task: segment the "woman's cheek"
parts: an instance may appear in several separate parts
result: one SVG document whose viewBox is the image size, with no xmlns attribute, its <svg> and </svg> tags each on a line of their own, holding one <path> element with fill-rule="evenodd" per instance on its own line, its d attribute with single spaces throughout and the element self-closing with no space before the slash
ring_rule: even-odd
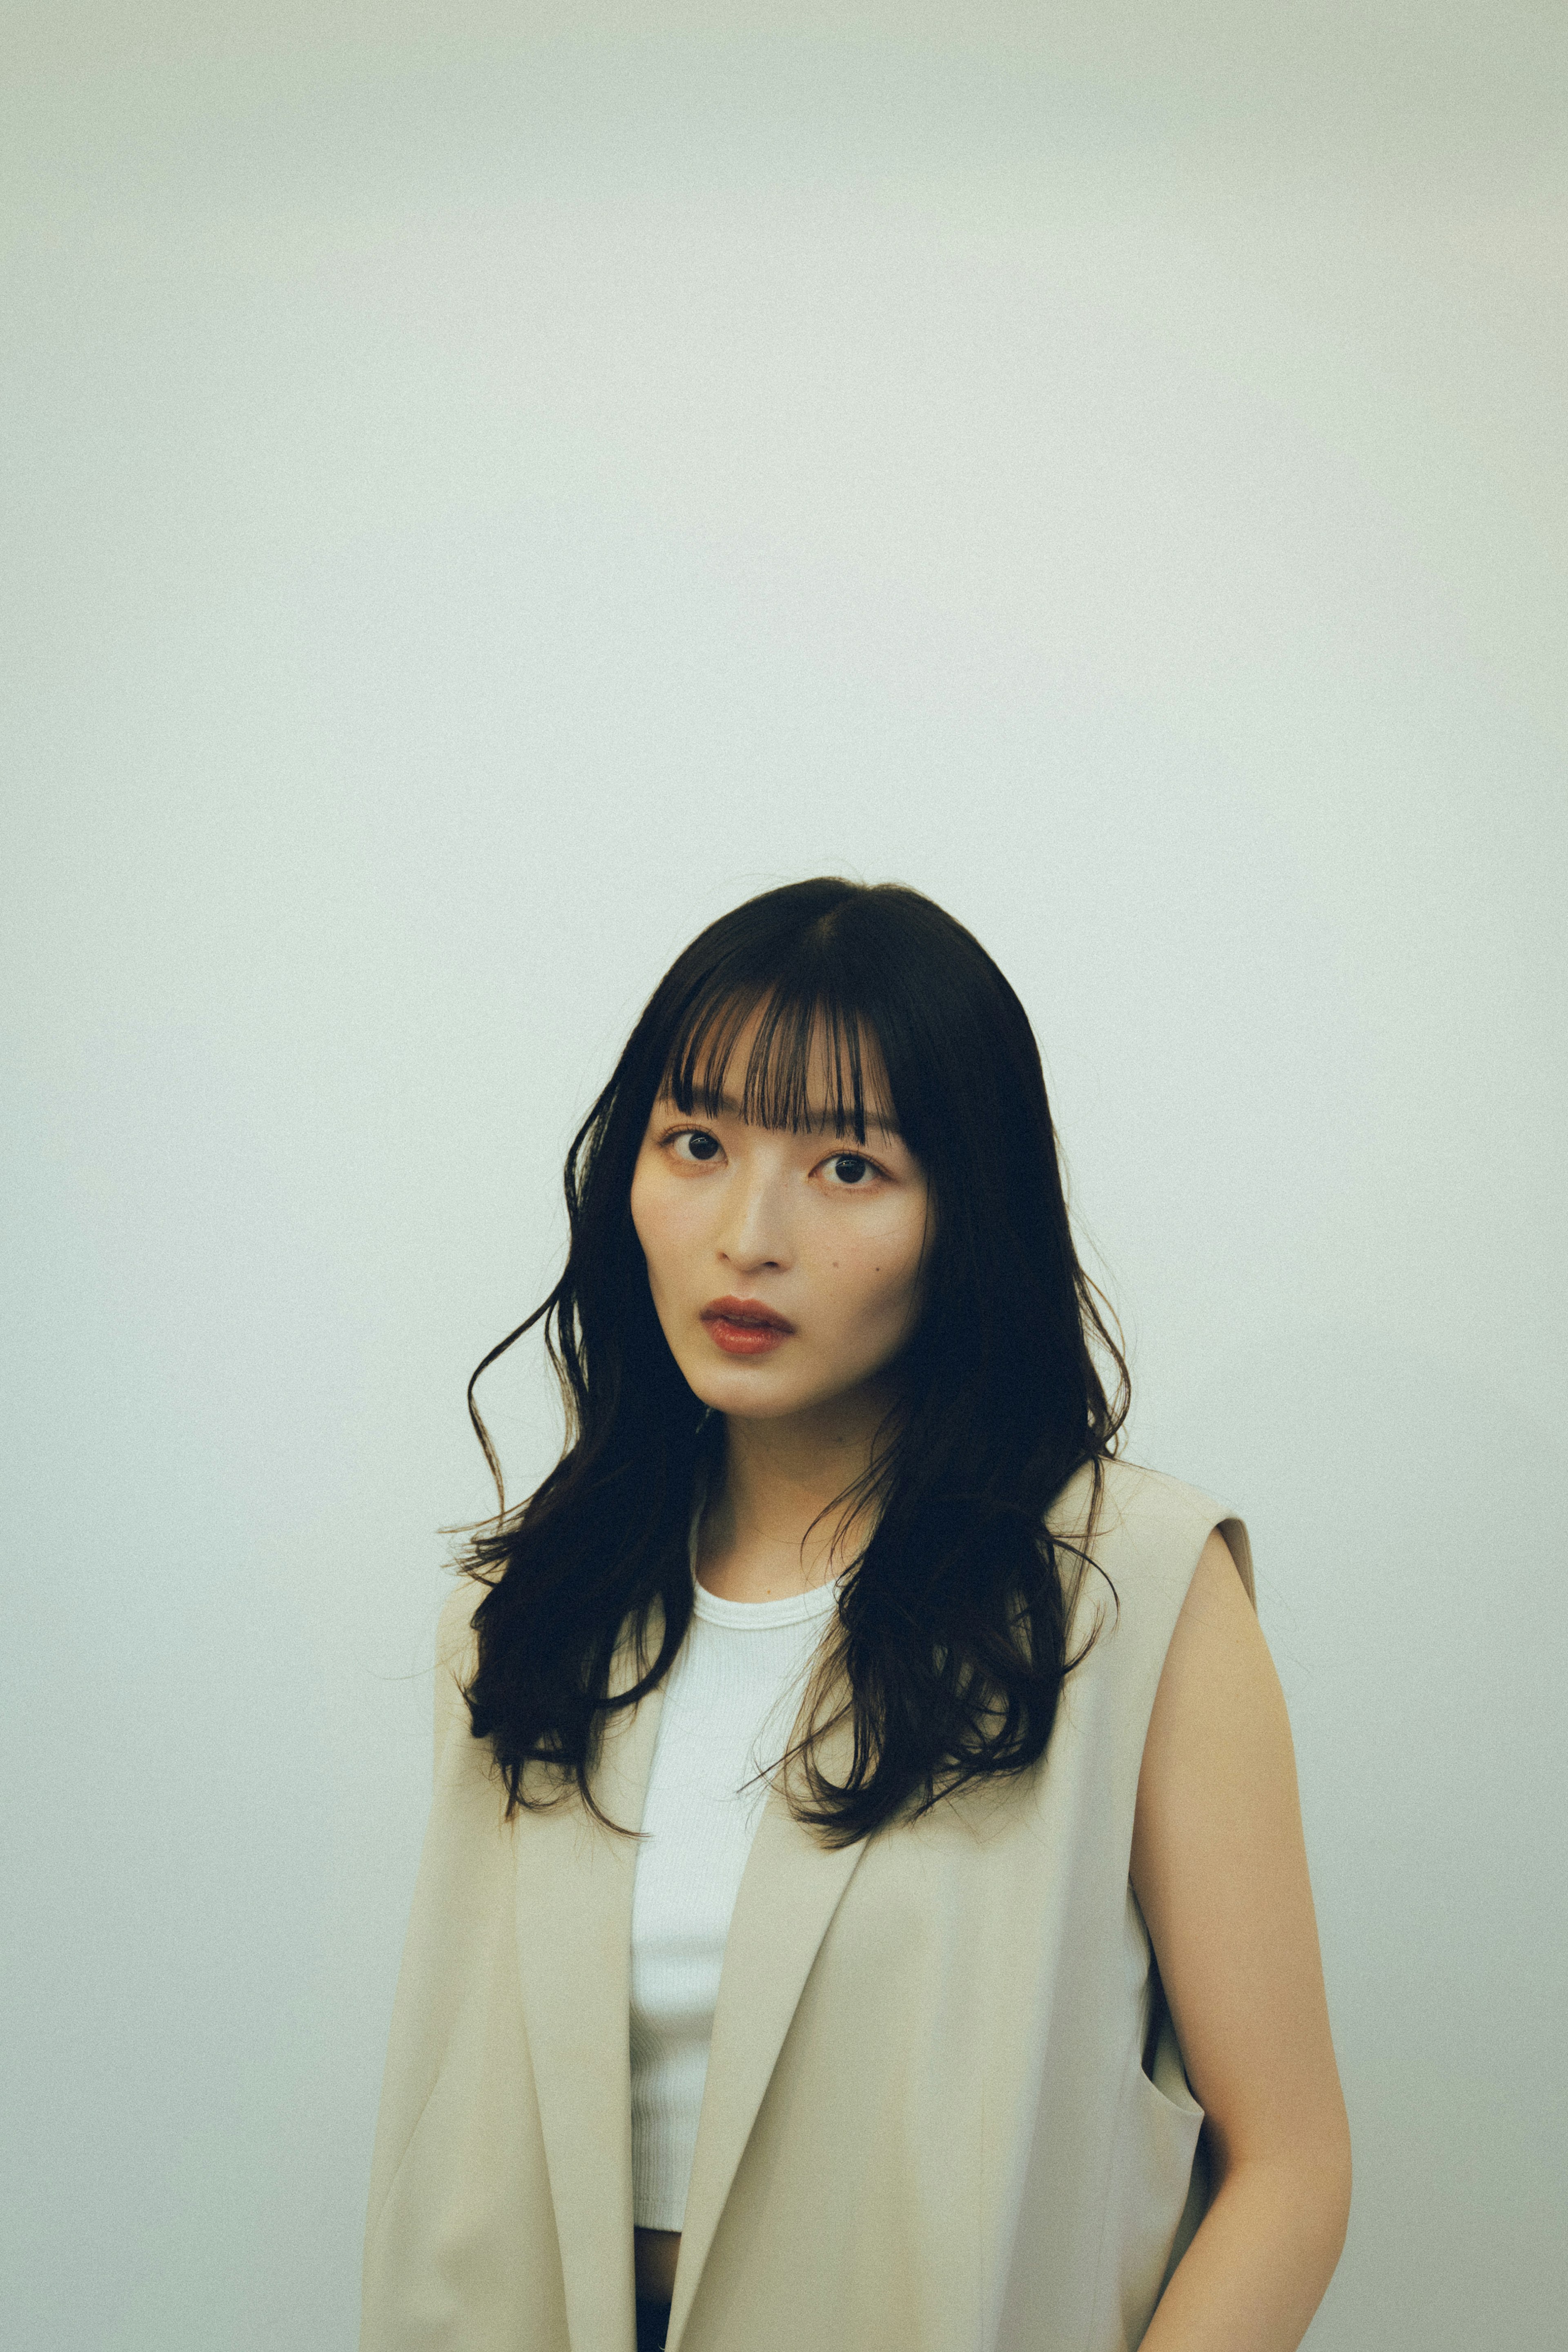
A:
<svg viewBox="0 0 1568 2352">
<path fill-rule="evenodd" d="M 850 1319 L 879 1333 L 901 1318 L 910 1286 L 910 1276 L 899 1236 L 870 1236 L 853 1254 L 845 1254 L 839 1276 L 841 1301 Z"/>
<path fill-rule="evenodd" d="M 673 1188 L 654 1181 L 634 1186 L 632 1197 L 632 1222 L 643 1249 L 650 1278 L 656 1290 L 667 1291 L 673 1280 L 677 1278 L 682 1257 L 680 1201 L 670 1197 Z"/>
<path fill-rule="evenodd" d="M 902 1225 L 883 1238 L 883 1246 L 875 1253 L 875 1280 L 878 1297 L 878 1320 L 899 1339 L 905 1334 L 916 1312 L 921 1255 L 920 1242 Z"/>
</svg>

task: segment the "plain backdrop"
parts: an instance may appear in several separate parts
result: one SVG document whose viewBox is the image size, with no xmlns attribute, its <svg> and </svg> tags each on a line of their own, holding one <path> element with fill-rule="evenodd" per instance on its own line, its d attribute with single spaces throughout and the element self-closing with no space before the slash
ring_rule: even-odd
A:
<svg viewBox="0 0 1568 2352">
<path fill-rule="evenodd" d="M 1263 1619 L 1289 1694 L 1359 2179 L 1352 2234 L 1312 2352 L 1454 2352 L 1554 2341 L 1565 2300 L 1563 1025 L 1568 549 L 1568 19 L 1557 5 L 1363 5 L 537 8 L 268 0 L 214 9 L 52 1 L 8 12 L 4 137 L 5 1233 L 5 2341 L 30 2352 L 350 2352 L 369 2141 L 428 1782 L 429 1645 L 450 1538 L 488 1498 L 461 1400 L 469 1368 L 554 1279 L 561 1155 L 650 987 L 695 928 L 753 890 L 823 870 L 914 883 L 973 928 L 1022 993 L 1040 1036 L 1084 1250 L 1124 1318 L 1136 1386 L 1130 1453 L 1218 1493 L 1252 1524 Z M 487 1390 L 515 1490 L 553 1458 L 552 1394 L 534 1356 Z"/>
</svg>

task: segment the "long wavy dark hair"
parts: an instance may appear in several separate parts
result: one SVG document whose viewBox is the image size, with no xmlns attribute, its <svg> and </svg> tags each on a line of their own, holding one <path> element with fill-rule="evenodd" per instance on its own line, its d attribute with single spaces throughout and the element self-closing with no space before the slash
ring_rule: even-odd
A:
<svg viewBox="0 0 1568 2352">
<path fill-rule="evenodd" d="M 472 1538 L 463 1566 L 489 1589 L 475 1612 L 478 1662 L 466 1693 L 474 1736 L 490 1741 L 512 1813 L 578 1790 L 597 1813 L 590 1779 L 607 1721 L 655 1688 L 674 1660 L 693 1612 L 689 1527 L 700 1484 L 722 1460 L 722 1425 L 687 1386 L 662 1334 L 629 1206 L 633 1170 L 656 1097 L 672 1093 L 683 1115 L 716 1114 L 741 1031 L 762 1010 L 738 1096 L 747 1119 L 800 1130 L 821 1118 L 865 1141 L 863 1072 L 873 1048 L 898 1128 L 926 1174 L 932 1226 L 917 1328 L 894 1368 L 896 1396 L 865 1476 L 839 1498 L 840 1528 L 870 1530 L 845 1580 L 790 1766 L 791 1805 L 831 1844 L 847 1844 L 974 1781 L 1028 1769 L 1045 1751 L 1067 1673 L 1073 1600 L 1089 1552 L 1046 1528 L 1047 1509 L 1076 1470 L 1093 1465 L 1089 1527 L 1128 1405 L 1127 1372 L 1102 1300 L 1074 1253 L 1039 1048 L 1019 998 L 975 938 L 933 901 L 910 888 L 822 877 L 765 892 L 708 926 L 661 981 L 569 1153 L 564 1172 L 570 1244 L 563 1276 L 544 1303 L 485 1358 L 473 1378 L 540 1321 L 566 1406 L 561 1460 L 527 1501 L 508 1510 L 497 1461 L 469 1385 L 469 1409 L 497 1486 L 501 1510 Z M 848 1715 L 853 1735 L 840 1779 L 822 1767 L 823 1740 Z M 808 1102 L 807 1070 L 824 1049 L 831 1101 Z M 612 1661 L 630 1633 L 635 1678 L 612 1695 Z M 1109 1395 L 1095 1355 L 1115 1373 Z"/>
</svg>

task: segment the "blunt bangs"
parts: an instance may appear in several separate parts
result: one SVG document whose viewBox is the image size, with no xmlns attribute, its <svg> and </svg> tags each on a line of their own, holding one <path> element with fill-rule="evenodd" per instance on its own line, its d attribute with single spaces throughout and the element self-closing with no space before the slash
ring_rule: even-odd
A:
<svg viewBox="0 0 1568 2352">
<path fill-rule="evenodd" d="M 722 969 L 711 974 L 711 983 L 686 1010 L 670 1046 L 661 1088 L 685 1115 L 736 1113 L 750 1124 L 796 1132 L 835 1131 L 866 1141 L 868 1075 L 872 1082 L 873 1118 L 883 1111 L 896 1122 L 896 1105 L 883 1078 L 884 1060 L 875 1024 L 867 1009 L 848 1003 L 843 993 L 822 981 L 757 980 L 737 985 Z M 758 1010 L 760 1013 L 737 1093 L 728 1082 L 741 1034 Z M 813 1077 L 823 1087 L 821 1100 L 813 1100 Z M 874 1056 L 868 1072 L 867 1041 Z"/>
</svg>

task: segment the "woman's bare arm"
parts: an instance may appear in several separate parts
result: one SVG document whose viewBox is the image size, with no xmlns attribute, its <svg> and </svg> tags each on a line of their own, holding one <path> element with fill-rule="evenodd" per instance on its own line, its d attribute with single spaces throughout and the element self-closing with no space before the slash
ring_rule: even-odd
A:
<svg viewBox="0 0 1568 2352">
<path fill-rule="evenodd" d="M 1333 2050 L 1284 1699 L 1262 1635 L 1222 1536 L 1210 1535 L 1176 1630 L 1154 1707 L 1139 1784 L 1131 1870 L 1195 2095 L 1204 2108 L 1218 2191 L 1144 2338 L 1145 2352 L 1295 2352 L 1339 2259 L 1348 2217 L 1351 2173 L 1348 2126 Z"/>
</svg>

